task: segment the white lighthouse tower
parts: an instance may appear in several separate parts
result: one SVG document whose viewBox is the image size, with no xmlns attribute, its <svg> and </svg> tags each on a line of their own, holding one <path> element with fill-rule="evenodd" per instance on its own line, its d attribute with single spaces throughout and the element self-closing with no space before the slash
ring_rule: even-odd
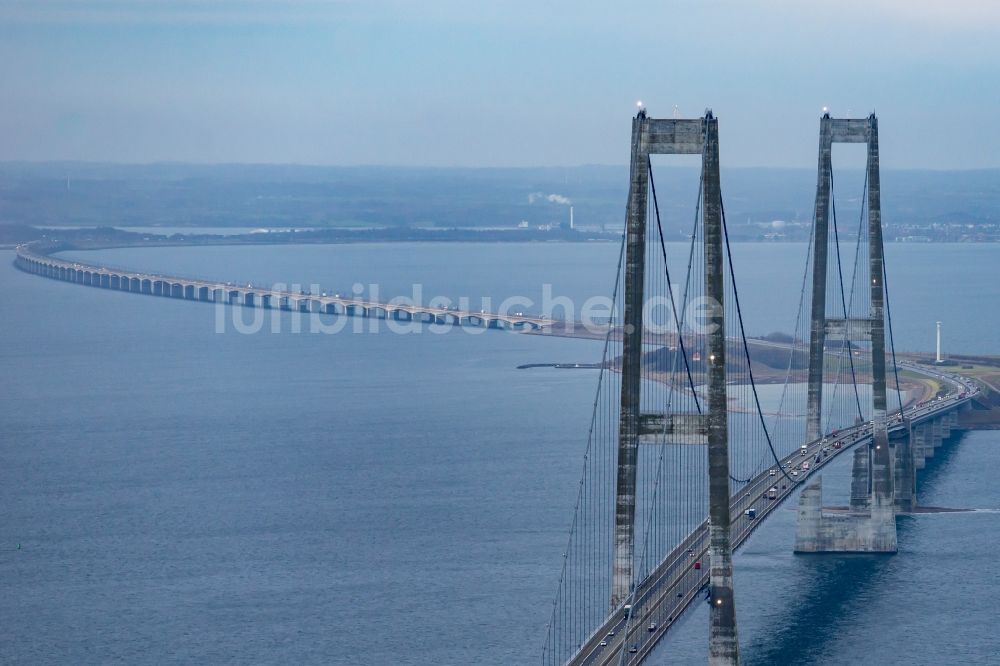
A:
<svg viewBox="0 0 1000 666">
<path fill-rule="evenodd" d="M 941 321 L 936 321 L 936 357 L 935 362 L 939 364 L 943 362 L 941 351 Z"/>
</svg>

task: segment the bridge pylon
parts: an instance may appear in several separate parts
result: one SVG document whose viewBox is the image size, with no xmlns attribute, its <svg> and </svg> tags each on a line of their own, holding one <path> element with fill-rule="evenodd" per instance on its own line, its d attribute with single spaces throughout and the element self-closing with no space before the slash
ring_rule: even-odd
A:
<svg viewBox="0 0 1000 666">
<path fill-rule="evenodd" d="M 822 436 L 822 395 L 826 340 L 838 340 L 847 345 L 856 342 L 870 342 L 872 371 L 872 434 L 870 442 L 855 457 L 852 491 L 852 513 L 844 516 L 827 516 L 821 512 L 821 482 L 817 480 L 801 494 L 795 552 L 897 552 L 895 515 L 894 468 L 894 449 L 890 448 L 887 424 L 884 263 L 880 200 L 878 125 L 875 113 L 864 119 L 838 119 L 826 114 L 821 118 L 815 215 L 811 331 L 807 396 L 807 441 L 814 441 Z M 867 143 L 867 190 L 870 303 L 870 317 L 834 319 L 826 315 L 827 269 L 832 173 L 832 147 L 834 143 Z"/>
<path fill-rule="evenodd" d="M 724 245 L 719 158 L 718 120 L 710 112 L 698 119 L 653 119 L 642 108 L 633 120 L 629 196 L 627 209 L 621 387 L 618 441 L 614 543 L 610 605 L 612 612 L 628 602 L 634 588 L 636 490 L 638 445 L 650 422 L 662 421 L 665 415 L 640 413 L 640 407 L 645 265 L 649 175 L 649 159 L 652 154 L 693 154 L 702 156 L 704 276 L 706 311 L 708 366 L 708 408 L 704 415 L 685 414 L 685 418 L 699 420 L 695 429 L 707 439 L 710 531 L 709 538 L 710 619 L 709 664 L 720 666 L 735 666 L 739 661 L 733 583 L 730 502 L 730 486 L 725 348 L 724 285 Z"/>
</svg>

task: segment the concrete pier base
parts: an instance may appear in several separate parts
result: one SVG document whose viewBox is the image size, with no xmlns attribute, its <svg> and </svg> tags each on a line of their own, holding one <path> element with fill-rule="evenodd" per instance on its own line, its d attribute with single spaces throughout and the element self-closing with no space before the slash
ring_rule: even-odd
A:
<svg viewBox="0 0 1000 666">
<path fill-rule="evenodd" d="M 913 453 L 913 444 L 909 435 L 894 441 L 893 472 L 893 481 L 895 508 L 897 512 L 911 512 L 915 509 L 917 504 L 915 459 Z"/>
<path fill-rule="evenodd" d="M 870 452 L 867 444 L 861 444 L 853 451 L 853 459 L 850 506 L 852 512 L 862 513 L 868 511 L 870 500 L 870 486 L 868 473 Z"/>
<path fill-rule="evenodd" d="M 948 414 L 946 414 L 937 420 L 940 425 L 941 436 L 939 441 L 935 445 L 940 446 L 941 442 L 945 439 L 949 438 L 951 434 L 951 420 Z"/>
<path fill-rule="evenodd" d="M 914 463 L 917 470 L 923 469 L 926 464 L 926 460 L 933 455 L 933 447 L 929 444 L 930 436 L 930 430 L 928 426 L 924 425 L 918 425 L 913 430 Z"/>
<path fill-rule="evenodd" d="M 870 511 L 864 513 L 824 514 L 822 510 L 822 476 L 813 481 L 800 492 L 795 547 L 795 553 L 897 553 L 897 542 L 895 512 L 892 502 L 875 498 Z"/>
</svg>

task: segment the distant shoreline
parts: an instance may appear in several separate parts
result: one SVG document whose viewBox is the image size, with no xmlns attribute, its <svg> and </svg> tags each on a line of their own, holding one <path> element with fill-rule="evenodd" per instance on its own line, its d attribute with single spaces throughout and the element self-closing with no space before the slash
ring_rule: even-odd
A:
<svg viewBox="0 0 1000 666">
<path fill-rule="evenodd" d="M 620 242 L 621 232 L 584 231 L 556 228 L 549 229 L 499 228 L 482 229 L 466 228 L 443 229 L 386 227 L 364 229 L 347 228 L 302 229 L 228 234 L 197 232 L 204 227 L 190 227 L 190 232 L 156 233 L 157 227 L 149 227 L 147 231 L 126 230 L 113 227 L 39 227 L 0 224 L 0 248 L 11 249 L 22 243 L 37 241 L 73 245 L 72 249 L 88 250 L 145 247 L 336 244 L 417 242 L 422 243 L 575 243 Z M 996 244 L 999 240 L 907 240 L 886 238 L 887 243 L 920 245 L 941 244 Z M 768 244 L 805 243 L 800 239 L 743 239 L 734 241 L 743 244 Z M 688 242 L 680 238 L 670 242 Z"/>
</svg>

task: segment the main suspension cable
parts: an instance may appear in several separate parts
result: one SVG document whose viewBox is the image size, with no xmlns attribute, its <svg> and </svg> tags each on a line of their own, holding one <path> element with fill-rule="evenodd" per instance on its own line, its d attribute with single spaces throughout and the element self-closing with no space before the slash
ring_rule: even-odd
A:
<svg viewBox="0 0 1000 666">
<path fill-rule="evenodd" d="M 729 268 L 743 348 L 747 360 L 748 374 L 759 420 L 772 456 L 782 473 L 790 482 L 795 483 L 785 470 L 776 452 L 766 425 L 753 373 L 750 353 L 744 326 L 737 285 L 733 268 L 733 262 L 723 202 L 721 196 L 719 202 L 722 221 L 723 234 L 726 247 Z"/>
<path fill-rule="evenodd" d="M 884 241 L 882 241 L 882 254 L 883 260 L 882 264 L 883 280 L 883 285 L 885 296 L 886 314 L 889 331 L 890 346 L 892 357 L 893 367 L 896 385 L 896 390 L 899 407 L 899 412 L 902 417 L 903 411 L 902 396 L 897 362 L 894 341 L 891 310 L 884 249 Z"/>
</svg>

